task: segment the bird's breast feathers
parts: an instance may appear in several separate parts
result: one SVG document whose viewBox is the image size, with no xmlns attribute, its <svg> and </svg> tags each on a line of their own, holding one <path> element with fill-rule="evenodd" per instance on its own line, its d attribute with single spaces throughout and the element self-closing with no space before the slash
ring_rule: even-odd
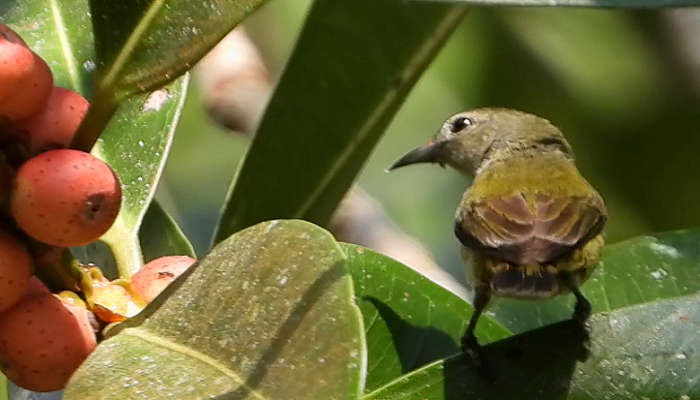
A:
<svg viewBox="0 0 700 400">
<path fill-rule="evenodd" d="M 455 232 L 464 245 L 482 251 L 486 254 L 518 265 L 547 263 L 567 253 L 599 234 L 607 218 L 604 202 L 597 192 L 585 181 L 571 161 L 557 157 L 513 159 L 492 165 L 480 172 L 464 195 L 456 217 Z"/>
</svg>

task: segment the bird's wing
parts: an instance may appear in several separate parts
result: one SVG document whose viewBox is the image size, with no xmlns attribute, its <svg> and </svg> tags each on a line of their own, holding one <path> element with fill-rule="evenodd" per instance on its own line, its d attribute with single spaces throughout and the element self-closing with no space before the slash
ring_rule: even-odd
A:
<svg viewBox="0 0 700 400">
<path fill-rule="evenodd" d="M 589 194 L 563 195 L 560 190 L 550 194 L 545 190 L 532 191 L 527 189 L 523 189 L 507 196 L 491 196 L 476 198 L 465 195 L 455 223 L 455 232 L 463 245 L 483 251 L 487 254 L 519 265 L 533 263 L 547 263 L 566 253 L 600 233 L 607 218 L 603 201 L 595 191 L 591 190 Z"/>
</svg>

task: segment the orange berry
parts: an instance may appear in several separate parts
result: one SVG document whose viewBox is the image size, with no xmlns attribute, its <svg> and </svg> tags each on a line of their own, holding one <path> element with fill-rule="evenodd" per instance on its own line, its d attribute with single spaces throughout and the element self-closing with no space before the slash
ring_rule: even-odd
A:
<svg viewBox="0 0 700 400">
<path fill-rule="evenodd" d="M 96 240 L 110 228 L 118 213 L 121 201 L 121 190 L 117 177 L 108 165 L 88 153 L 67 149 L 60 149 L 45 152 L 33 157 L 22 165 L 17 172 L 10 197 L 10 207 L 11 213 L 19 227 L 33 238 L 44 243 L 60 247 L 72 247 L 87 244 Z"/>
<path fill-rule="evenodd" d="M 22 298 L 28 288 L 30 279 L 32 275 L 32 263 L 31 258 L 24 245 L 11 235 L 3 231 L 0 231 L 0 312 L 9 309 Z"/>
<path fill-rule="evenodd" d="M 197 260 L 187 256 L 165 256 L 153 260 L 144 265 L 137 273 L 132 276 L 131 283 L 134 293 L 147 303 L 151 301 L 174 280 L 188 269 Z"/>
<path fill-rule="evenodd" d="M 71 90 L 58 87 L 53 87 L 46 106 L 39 112 L 15 123 L 14 129 L 19 135 L 19 139 L 25 143 L 30 157 L 46 150 L 68 147 L 90 104 L 81 95 Z"/>
<path fill-rule="evenodd" d="M 53 86 L 53 79 L 50 69 L 43 59 L 26 47 L 25 43 L 12 31 L 4 25 L 0 29 L 0 118 L 5 118 L 14 121 L 30 116 L 40 110 L 46 102 Z"/>
<path fill-rule="evenodd" d="M 0 369 L 15 384 L 29 390 L 44 392 L 62 389 L 72 374 L 96 346 L 96 338 L 89 321 L 88 311 L 84 308 L 64 303 L 58 296 L 50 294 L 39 294 L 25 298 L 7 312 L 0 314 Z"/>
</svg>

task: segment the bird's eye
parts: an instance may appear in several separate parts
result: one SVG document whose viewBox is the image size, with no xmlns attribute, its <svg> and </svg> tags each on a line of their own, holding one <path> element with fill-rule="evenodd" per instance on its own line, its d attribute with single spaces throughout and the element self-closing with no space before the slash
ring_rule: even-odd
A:
<svg viewBox="0 0 700 400">
<path fill-rule="evenodd" d="M 451 132 L 456 133 L 473 124 L 472 120 L 466 117 L 460 117 L 455 119 L 452 123 L 450 127 Z"/>
</svg>

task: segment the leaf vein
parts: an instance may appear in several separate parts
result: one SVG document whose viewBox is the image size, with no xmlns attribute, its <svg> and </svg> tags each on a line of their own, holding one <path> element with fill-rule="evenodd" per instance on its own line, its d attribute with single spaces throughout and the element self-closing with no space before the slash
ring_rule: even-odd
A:
<svg viewBox="0 0 700 400">
<path fill-rule="evenodd" d="M 246 386 L 244 379 L 220 362 L 202 353 L 185 346 L 148 332 L 144 329 L 132 328 L 128 328 L 119 333 L 121 334 L 133 337 L 153 344 L 195 359 L 215 369 L 242 386 Z M 267 400 L 265 396 L 254 390 L 253 388 L 247 387 L 248 392 L 256 398 L 263 400 Z"/>
<path fill-rule="evenodd" d="M 51 8 L 51 12 L 54 22 L 59 43 L 61 48 L 61 52 L 64 58 L 69 76 L 74 90 L 81 90 L 81 79 L 75 61 L 72 48 L 68 39 L 67 32 L 57 0 L 48 0 Z"/>
<path fill-rule="evenodd" d="M 148 27 L 165 3 L 165 0 L 155 0 L 148 8 L 139 22 L 135 27 L 125 42 L 121 50 L 117 55 L 114 62 L 109 70 L 104 76 L 100 83 L 100 90 L 110 89 L 114 82 L 122 71 L 129 57 L 133 52 L 137 46 L 141 38 Z"/>
</svg>

